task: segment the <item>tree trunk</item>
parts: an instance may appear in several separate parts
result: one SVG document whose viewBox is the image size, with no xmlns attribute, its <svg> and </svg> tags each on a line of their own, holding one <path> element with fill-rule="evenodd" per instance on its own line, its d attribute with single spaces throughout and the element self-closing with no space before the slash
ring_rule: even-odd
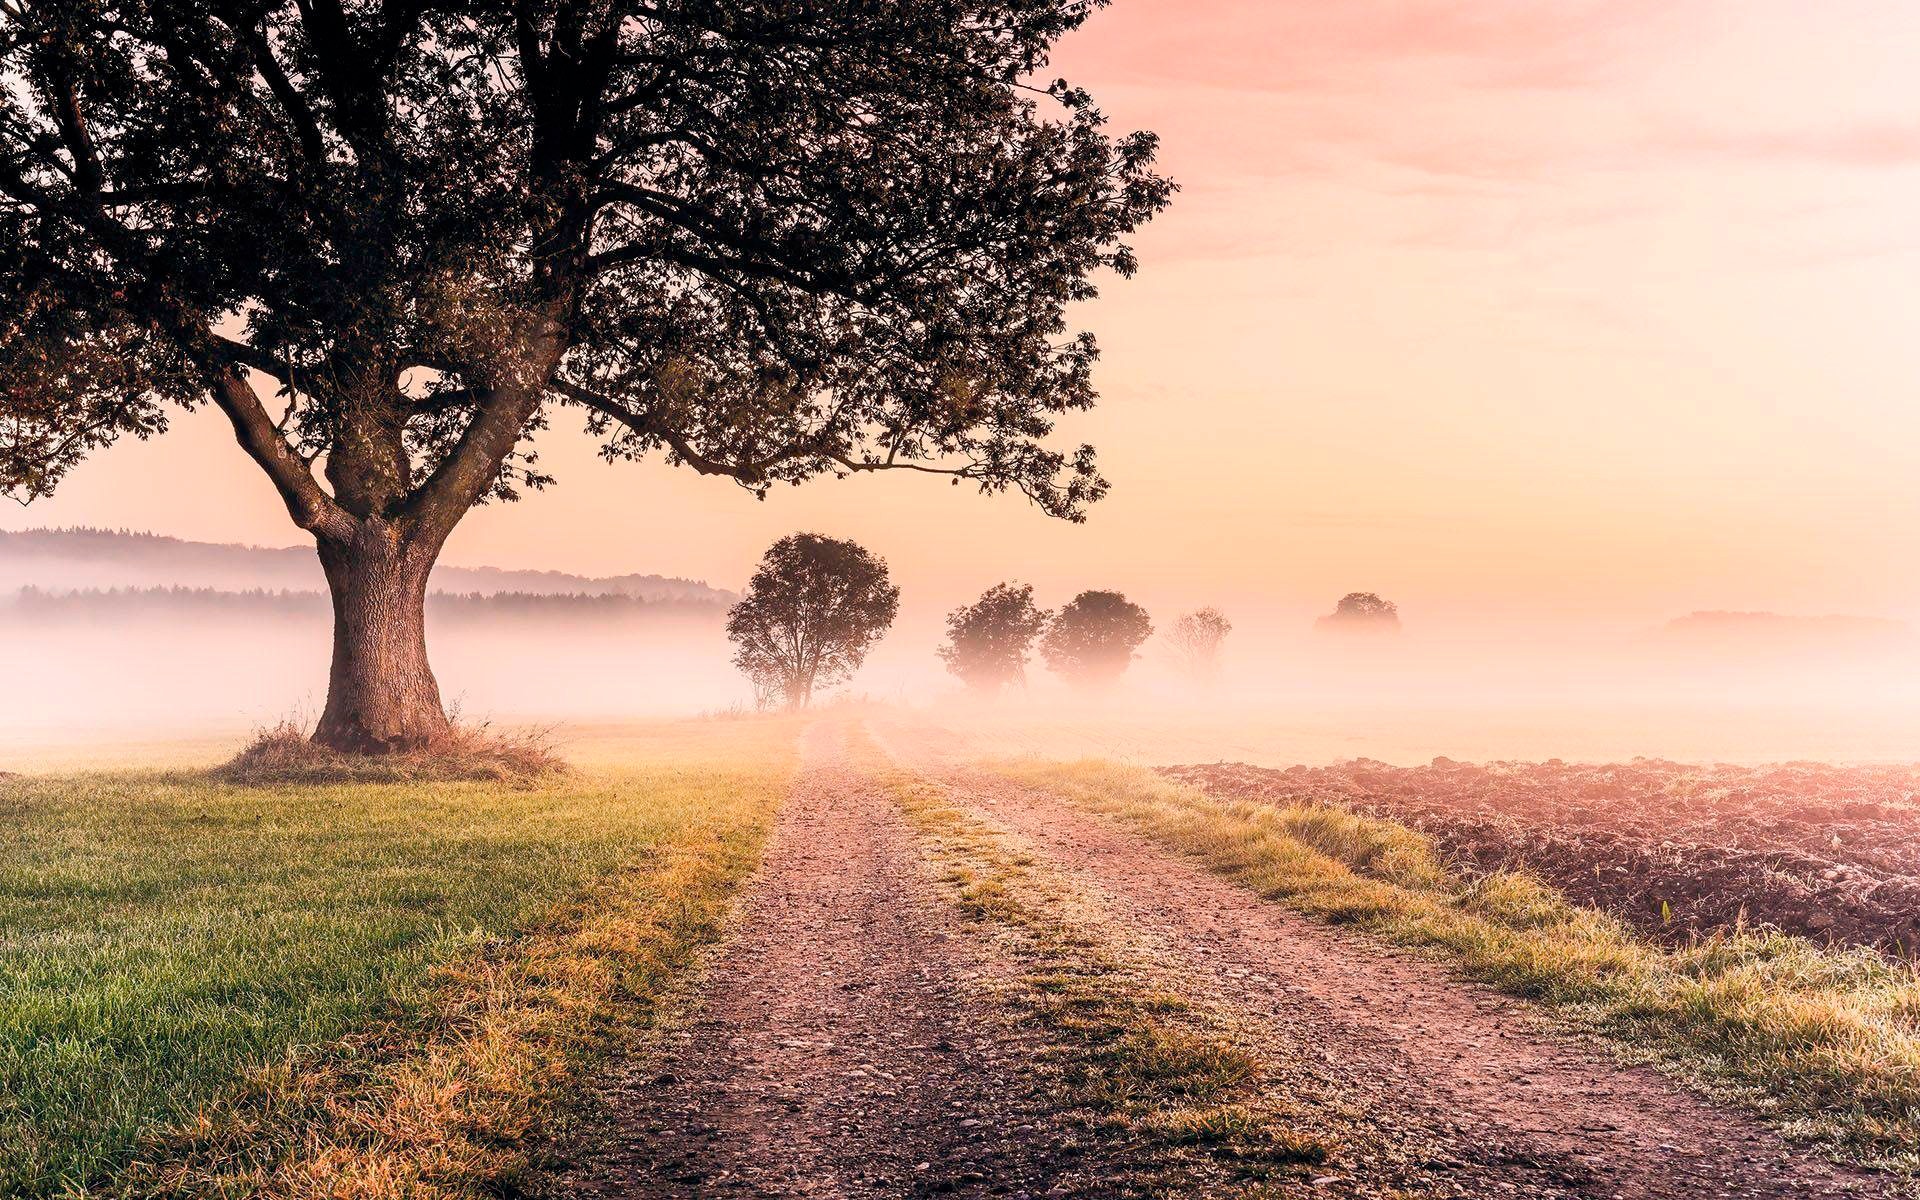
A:
<svg viewBox="0 0 1920 1200">
<path fill-rule="evenodd" d="M 335 750 L 366 755 L 416 750 L 444 736 L 451 729 L 427 657 L 424 622 L 425 585 L 436 555 L 435 549 L 409 542 L 394 525 L 379 519 L 362 519 L 351 541 L 320 540 L 320 555 L 331 592 L 334 615 L 334 640 L 327 703 L 312 740 Z"/>
</svg>

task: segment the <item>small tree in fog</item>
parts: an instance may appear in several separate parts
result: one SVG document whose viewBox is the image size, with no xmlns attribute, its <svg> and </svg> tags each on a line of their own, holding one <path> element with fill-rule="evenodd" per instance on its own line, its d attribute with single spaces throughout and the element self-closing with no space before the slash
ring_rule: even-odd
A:
<svg viewBox="0 0 1920 1200">
<path fill-rule="evenodd" d="M 1134 652 L 1153 632 L 1148 612 L 1116 592 L 1086 591 L 1072 599 L 1050 623 L 1040 646 L 1048 667 L 1079 686 L 1105 686 L 1117 680 L 1134 657 Z"/>
<path fill-rule="evenodd" d="M 1023 683 L 1031 647 L 1047 623 L 1049 613 L 1034 606 L 1032 586 L 1001 583 L 986 591 L 977 602 L 956 609 L 945 618 L 949 641 L 938 649 L 949 672 L 963 680 L 971 688 L 992 694 L 1009 683 Z"/>
<path fill-rule="evenodd" d="M 1196 681 L 1207 682 L 1218 676 L 1221 645 L 1232 629 L 1230 621 L 1217 608 L 1207 607 L 1183 616 L 1176 622 L 1167 636 L 1184 671 Z"/>
<path fill-rule="evenodd" d="M 789 708 L 805 708 L 817 687 L 831 686 L 852 676 L 875 641 L 889 628 L 897 613 L 899 589 L 890 582 L 886 562 L 855 543 L 802 532 L 779 540 L 765 554 L 742 599 L 730 610 L 726 630 L 737 648 L 733 661 L 754 685 L 757 701 L 765 708 L 777 701 Z"/>
<path fill-rule="evenodd" d="M 1318 619 L 1315 628 L 1330 632 L 1397 632 L 1400 627 L 1397 605 L 1373 593 L 1356 592 L 1347 594 L 1338 603 L 1334 612 Z"/>
<path fill-rule="evenodd" d="M 741 666 L 753 690 L 755 710 L 765 712 L 784 706 L 786 702 L 785 681 L 781 671 L 770 661 Z"/>
</svg>

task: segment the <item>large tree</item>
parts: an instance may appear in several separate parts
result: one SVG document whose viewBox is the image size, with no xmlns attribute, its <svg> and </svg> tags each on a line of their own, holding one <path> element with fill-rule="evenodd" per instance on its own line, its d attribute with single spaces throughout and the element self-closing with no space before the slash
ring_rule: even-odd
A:
<svg viewBox="0 0 1920 1200">
<path fill-rule="evenodd" d="M 546 484 L 530 440 L 561 409 L 574 409 L 609 459 L 664 458 L 765 491 L 820 475 L 904 468 L 1024 493 L 1051 514 L 1074 519 L 1106 489 L 1088 450 L 1045 446 L 1055 416 L 1092 405 L 1093 340 L 1066 327 L 1065 306 L 1092 295 L 1099 270 L 1133 271 L 1125 236 L 1167 201 L 1150 134 L 1112 136 L 1085 92 L 1043 81 L 1049 50 L 1102 0 L 0 0 L 0 488 L 26 501 L 47 494 L 83 456 L 122 437 L 162 433 L 173 410 L 215 405 L 318 549 L 334 599 L 336 634 L 327 702 L 315 738 L 337 748 L 379 752 L 432 740 L 447 723 L 426 654 L 422 604 L 429 568 L 470 507 Z"/>
<path fill-rule="evenodd" d="M 976 602 L 953 610 L 946 618 L 948 641 L 937 650 L 950 672 L 976 691 L 992 694 L 1011 683 L 1025 683 L 1025 671 L 1032 645 L 1046 625 L 1050 614 L 1034 605 L 1032 586 L 1001 582 L 986 591 Z"/>
<path fill-rule="evenodd" d="M 742 598 L 730 611 L 726 630 L 736 647 L 734 662 L 750 680 L 761 703 L 776 700 L 795 710 L 808 706 L 816 689 L 846 681 L 859 668 L 870 648 L 890 627 L 898 611 L 899 588 L 891 583 L 885 561 L 854 542 L 800 532 L 779 540 L 765 553 Z"/>
</svg>

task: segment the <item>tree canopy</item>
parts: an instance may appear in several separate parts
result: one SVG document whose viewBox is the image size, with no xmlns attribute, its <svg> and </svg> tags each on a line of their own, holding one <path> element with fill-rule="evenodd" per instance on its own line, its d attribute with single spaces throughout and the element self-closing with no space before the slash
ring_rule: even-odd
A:
<svg viewBox="0 0 1920 1200">
<path fill-rule="evenodd" d="M 946 617 L 948 640 L 938 651 L 949 672 L 976 690 L 994 692 L 1009 684 L 1023 683 L 1032 645 L 1048 622 L 1049 614 L 1034 604 L 1032 586 L 1001 582 L 986 591 L 975 603 L 957 608 Z"/>
<path fill-rule="evenodd" d="M 727 633 L 736 646 L 735 665 L 750 679 L 762 704 L 777 701 L 794 708 L 806 707 L 817 689 L 845 681 L 859 668 L 872 644 L 889 629 L 898 611 L 899 589 L 890 582 L 886 562 L 854 542 L 800 532 L 779 540 L 767 551 L 741 599 L 728 614 Z"/>
<path fill-rule="evenodd" d="M 1041 651 L 1049 667 L 1078 685 L 1097 686 L 1113 683 L 1126 670 L 1139 646 L 1153 633 L 1148 612 L 1115 591 L 1084 591 L 1073 599 L 1052 619 L 1041 642 Z"/>
</svg>

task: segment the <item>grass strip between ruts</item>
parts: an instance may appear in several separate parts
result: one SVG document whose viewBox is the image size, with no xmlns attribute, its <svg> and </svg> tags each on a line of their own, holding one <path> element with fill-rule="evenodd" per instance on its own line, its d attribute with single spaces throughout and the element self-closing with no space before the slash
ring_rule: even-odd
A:
<svg viewBox="0 0 1920 1200">
<path fill-rule="evenodd" d="M 1338 1151 L 1338 1141 L 1293 1121 L 1296 1110 L 1212 1012 L 1168 987 L 1087 910 L 1068 880 L 1016 844 L 1005 832 L 960 808 L 939 783 L 891 765 L 869 744 L 860 747 L 861 765 L 885 782 L 919 839 L 936 876 L 963 913 L 990 928 L 1013 963 L 1009 999 L 1020 1016 L 1035 1023 L 1052 1049 L 1065 1102 L 1085 1110 L 1128 1144 L 1138 1160 L 1139 1188 L 1150 1194 L 1210 1194 L 1215 1186 L 1237 1195 L 1253 1181 L 1324 1163 Z M 1198 1185 L 1207 1192 L 1164 1190 Z"/>
</svg>

